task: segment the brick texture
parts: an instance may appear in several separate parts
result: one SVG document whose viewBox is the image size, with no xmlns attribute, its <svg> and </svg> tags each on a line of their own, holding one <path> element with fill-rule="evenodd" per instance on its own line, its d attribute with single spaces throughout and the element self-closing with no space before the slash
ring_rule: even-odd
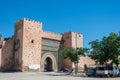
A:
<svg viewBox="0 0 120 80">
<path fill-rule="evenodd" d="M 5 42 L 4 41 L 4 46 L 2 48 L 1 61 L 1 67 L 2 71 L 7 70 L 12 70 L 13 68 L 13 61 L 14 63 L 13 56 L 13 38 L 10 39 Z"/>
</svg>

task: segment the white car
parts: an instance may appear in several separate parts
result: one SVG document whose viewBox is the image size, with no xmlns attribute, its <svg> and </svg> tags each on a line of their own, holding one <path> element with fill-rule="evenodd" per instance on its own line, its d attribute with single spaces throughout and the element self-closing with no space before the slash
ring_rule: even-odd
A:
<svg viewBox="0 0 120 80">
<path fill-rule="evenodd" d="M 100 77 L 105 76 L 110 76 L 111 77 L 120 75 L 119 74 L 119 70 L 117 66 L 109 65 L 107 66 L 100 66 L 96 67 L 96 75 L 98 76 L 102 76 Z"/>
</svg>

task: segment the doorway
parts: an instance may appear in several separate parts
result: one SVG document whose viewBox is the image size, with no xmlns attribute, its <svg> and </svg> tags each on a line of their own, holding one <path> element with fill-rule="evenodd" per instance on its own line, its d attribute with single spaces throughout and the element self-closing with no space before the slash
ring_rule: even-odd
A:
<svg viewBox="0 0 120 80">
<path fill-rule="evenodd" d="M 51 66 L 53 65 L 52 60 L 50 57 L 48 57 L 45 59 L 44 66 L 44 71 L 47 72 L 53 71 L 53 67 Z"/>
</svg>

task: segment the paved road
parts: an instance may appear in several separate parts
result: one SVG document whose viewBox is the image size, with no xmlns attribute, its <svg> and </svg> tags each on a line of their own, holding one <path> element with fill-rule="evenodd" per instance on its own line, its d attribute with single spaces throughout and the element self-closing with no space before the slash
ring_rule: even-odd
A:
<svg viewBox="0 0 120 80">
<path fill-rule="evenodd" d="M 84 77 L 75 77 L 64 73 L 60 73 L 48 72 L 25 72 L 27 73 L 23 72 L 14 72 L 12 73 L 0 73 L 0 80 L 120 80 L 120 76 L 119 78 L 98 78 Z"/>
</svg>

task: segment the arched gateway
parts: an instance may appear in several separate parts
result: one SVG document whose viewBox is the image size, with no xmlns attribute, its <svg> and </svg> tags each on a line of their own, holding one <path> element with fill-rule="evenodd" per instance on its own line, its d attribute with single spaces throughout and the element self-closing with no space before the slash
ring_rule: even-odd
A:
<svg viewBox="0 0 120 80">
<path fill-rule="evenodd" d="M 53 62 L 51 58 L 47 57 L 45 61 L 44 62 L 44 71 L 53 71 L 53 67 L 52 64 Z"/>
<path fill-rule="evenodd" d="M 66 60 L 59 54 L 61 49 L 66 48 L 76 48 L 82 47 L 82 38 L 83 38 L 82 34 L 74 32 L 66 32 L 61 34 L 57 34 L 52 32 L 44 31 L 42 28 L 42 23 L 40 22 L 24 18 L 20 20 L 19 19 L 16 23 L 15 21 L 15 29 L 13 37 L 12 37 L 8 39 L 3 39 L 2 43 L 2 47 L 0 47 L 0 68 L 5 71 L 13 69 L 23 71 L 56 71 L 66 68 L 72 67 L 72 63 L 70 61 Z M 87 62 L 89 60 L 87 60 L 83 62 Z M 0 38 L 1 41 L 2 39 L 3 38 Z"/>
<path fill-rule="evenodd" d="M 42 56 L 41 63 L 41 71 L 57 71 L 58 69 L 58 67 L 56 59 L 54 55 L 50 53 L 46 53 Z"/>
</svg>

